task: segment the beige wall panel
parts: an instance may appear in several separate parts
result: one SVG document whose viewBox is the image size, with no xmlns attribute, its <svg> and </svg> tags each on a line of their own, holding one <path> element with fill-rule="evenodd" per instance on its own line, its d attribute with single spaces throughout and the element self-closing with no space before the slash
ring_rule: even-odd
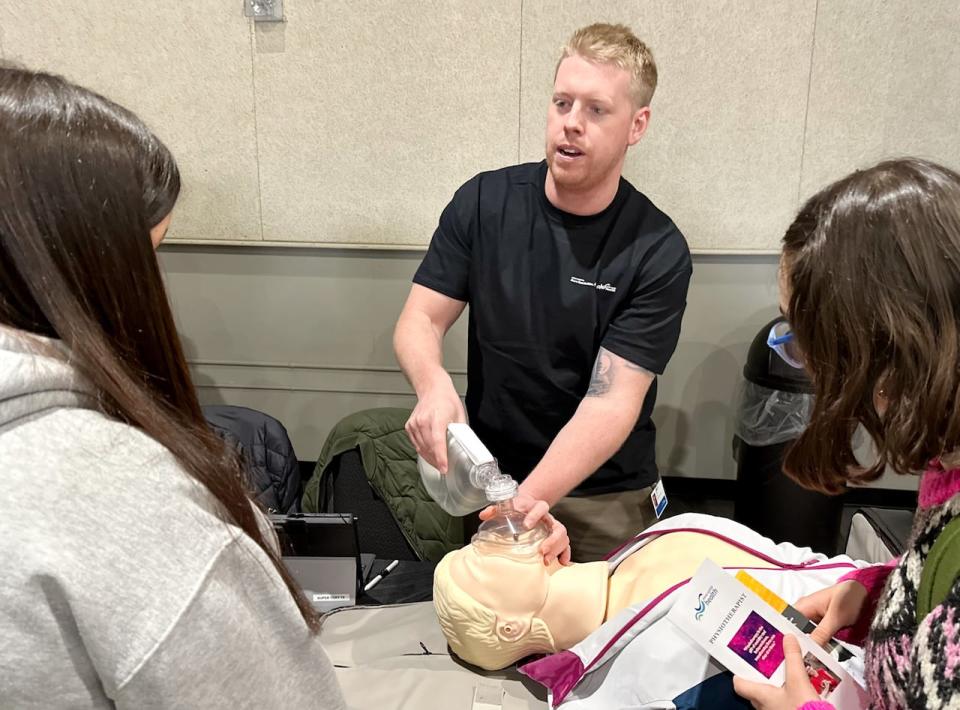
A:
<svg viewBox="0 0 960 710">
<path fill-rule="evenodd" d="M 696 257 L 678 348 L 660 381 L 654 420 L 658 428 L 656 460 L 664 473 L 702 477 L 733 478 L 736 470 L 731 451 L 743 366 L 749 346 L 757 332 L 777 314 L 776 258 L 760 257 Z"/>
<path fill-rule="evenodd" d="M 207 252 L 188 247 L 164 247 L 160 252 L 189 359 L 212 363 L 245 363 L 325 369 L 331 367 L 389 369 L 399 372 L 392 350 L 392 329 L 404 302 L 421 255 L 360 250 L 257 249 L 249 251 L 244 247 Z M 465 319 L 461 319 L 445 345 L 450 368 L 462 367 L 466 359 Z M 402 378 L 396 386 L 405 387 Z"/>
<path fill-rule="evenodd" d="M 392 406 L 411 407 L 416 402 L 392 352 L 392 333 L 421 253 L 348 250 L 238 248 L 210 250 L 172 245 L 161 248 L 160 258 L 181 336 L 203 403 L 226 403 L 253 407 L 271 413 L 286 424 L 300 459 L 316 459 L 329 430 L 344 416 L 369 407 Z M 466 317 L 453 326 L 445 344 L 445 361 L 461 394 L 465 391 Z"/>
<path fill-rule="evenodd" d="M 170 233 L 170 239 L 225 240 L 260 239 L 256 153 L 249 21 L 243 17 L 241 1 L 197 0 L 188 3 L 129 0 L 107 3 L 82 3 L 66 0 L 0 2 L 0 26 L 5 57 L 33 67 L 51 70 L 98 91 L 135 111 L 160 135 L 177 157 L 185 184 Z"/>
<path fill-rule="evenodd" d="M 517 162 L 520 1 L 438 0 L 412 3 L 398 0 L 363 3 L 286 0 L 287 23 L 283 27 L 257 28 L 255 62 L 265 240 L 395 245 L 428 243 L 441 211 L 459 185 L 479 171 Z"/>
<path fill-rule="evenodd" d="M 816 0 L 790 2 L 693 0 L 616 1 L 604 3 L 600 11 L 596 2 L 546 0 L 524 3 L 521 135 L 521 159 L 538 160 L 543 157 L 544 125 L 559 48 L 575 28 L 597 21 L 626 22 L 652 47 L 661 79 L 652 103 L 652 122 L 647 136 L 630 151 L 624 175 L 675 219 L 693 249 L 774 249 L 797 204 L 804 118 Z"/>
<path fill-rule="evenodd" d="M 957 129 L 957 117 L 960 113 L 960 5 L 954 0 L 928 0 L 922 3 L 837 0 L 819 0 L 802 191 L 804 197 L 858 167 L 865 167 L 885 157 L 915 155 L 933 159 L 960 170 L 960 133 Z"/>
</svg>

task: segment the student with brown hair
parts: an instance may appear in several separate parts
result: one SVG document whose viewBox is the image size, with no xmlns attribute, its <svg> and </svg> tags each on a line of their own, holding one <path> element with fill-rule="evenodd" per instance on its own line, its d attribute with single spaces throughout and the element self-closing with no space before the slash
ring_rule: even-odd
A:
<svg viewBox="0 0 960 710">
<path fill-rule="evenodd" d="M 885 162 L 844 178 L 810 198 L 784 236 L 780 278 L 781 308 L 792 329 L 771 341 L 789 361 L 806 368 L 814 384 L 816 397 L 810 424 L 788 453 L 784 468 L 800 485 L 830 493 L 840 493 L 848 483 L 875 481 L 888 466 L 900 474 L 921 474 L 918 511 L 906 553 L 890 564 L 856 571 L 838 584 L 798 601 L 794 606 L 820 624 L 812 636 L 821 643 L 845 627 L 857 643 L 866 638 L 866 676 L 872 708 L 940 708 L 960 705 L 960 580 L 924 614 L 921 587 L 932 545 L 960 512 L 960 226 L 960 175 L 935 163 L 911 158 Z M 788 672 L 783 689 L 736 680 L 736 690 L 762 710 L 832 707 L 816 701 L 797 646 L 791 637 L 785 644 Z M 876 444 L 877 459 L 866 467 L 858 462 L 851 443 L 857 425 L 863 425 Z"/>
<path fill-rule="evenodd" d="M 19 708 L 306 707 L 344 707 L 332 667 L 317 638 L 319 619 L 282 565 L 270 526 L 245 493 L 238 462 L 206 427 L 173 322 L 154 250 L 166 230 L 180 187 L 179 171 L 168 149 L 129 110 L 56 76 L 0 65 L 0 470 L 3 476 L 0 599 L 0 705 Z"/>
</svg>

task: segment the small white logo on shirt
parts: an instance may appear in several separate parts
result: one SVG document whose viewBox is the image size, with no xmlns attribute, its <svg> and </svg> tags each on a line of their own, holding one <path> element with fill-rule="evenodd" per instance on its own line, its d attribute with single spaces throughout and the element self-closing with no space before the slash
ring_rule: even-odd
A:
<svg viewBox="0 0 960 710">
<path fill-rule="evenodd" d="M 615 293 L 617 288 L 609 283 L 605 283 L 599 284 L 595 282 L 590 282 L 578 277 L 570 277 L 570 282 L 576 284 L 595 288 L 599 290 Z"/>
</svg>

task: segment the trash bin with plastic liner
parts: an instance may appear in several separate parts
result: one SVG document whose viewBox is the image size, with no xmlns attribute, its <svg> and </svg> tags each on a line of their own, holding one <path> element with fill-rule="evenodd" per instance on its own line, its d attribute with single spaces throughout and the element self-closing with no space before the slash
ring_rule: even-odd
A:
<svg viewBox="0 0 960 710">
<path fill-rule="evenodd" d="M 843 502 L 841 496 L 829 496 L 802 488 L 783 473 L 783 461 L 786 451 L 807 425 L 813 402 L 812 385 L 804 370 L 790 365 L 766 344 L 771 329 L 784 320 L 778 317 L 766 325 L 755 337 L 750 347 L 744 368 L 732 451 L 738 467 L 734 519 L 778 542 L 788 541 L 800 546 L 808 546 L 818 552 L 834 554 L 837 548 Z"/>
</svg>

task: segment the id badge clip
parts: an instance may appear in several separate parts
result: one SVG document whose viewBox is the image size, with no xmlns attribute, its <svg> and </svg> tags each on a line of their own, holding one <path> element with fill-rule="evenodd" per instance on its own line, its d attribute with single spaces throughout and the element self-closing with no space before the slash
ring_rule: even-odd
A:
<svg viewBox="0 0 960 710">
<path fill-rule="evenodd" d="M 651 494 L 651 500 L 656 517 L 659 520 L 667 506 L 668 502 L 662 479 L 659 479 Z"/>
</svg>

